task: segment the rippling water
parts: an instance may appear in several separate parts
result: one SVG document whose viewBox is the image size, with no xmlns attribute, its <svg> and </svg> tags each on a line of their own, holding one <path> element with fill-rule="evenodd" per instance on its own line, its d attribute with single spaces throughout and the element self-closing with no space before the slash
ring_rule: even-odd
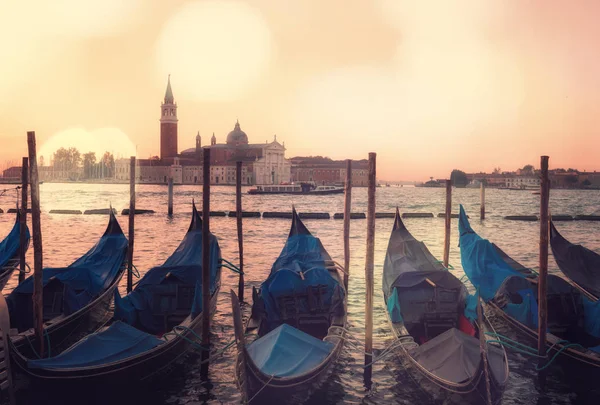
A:
<svg viewBox="0 0 600 405">
<path fill-rule="evenodd" d="M 108 218 L 95 215 L 57 215 L 47 213 L 52 209 L 80 209 L 106 208 L 110 202 L 119 211 L 129 205 L 128 185 L 42 184 L 41 189 L 44 266 L 65 266 L 88 250 L 103 233 Z M 533 215 L 539 213 L 539 198 L 528 191 L 486 190 L 486 221 L 479 222 L 479 189 L 456 189 L 453 193 L 453 212 L 458 212 L 458 204 L 463 204 L 471 217 L 472 226 L 482 236 L 495 242 L 512 257 L 530 267 L 537 268 L 539 223 L 506 221 L 501 218 L 506 215 Z M 374 403 L 430 404 L 437 403 L 418 387 L 397 361 L 391 357 L 374 365 L 372 390 L 366 392 L 362 379 L 363 353 L 347 345 L 328 381 L 307 399 L 309 404 Z M 174 217 L 168 219 L 166 186 L 138 185 L 137 190 L 137 208 L 155 210 L 156 214 L 136 216 L 134 263 L 141 272 L 162 263 L 178 245 L 189 224 L 192 197 L 201 205 L 201 186 L 175 186 Z M 196 357 L 191 358 L 152 390 L 120 394 L 111 403 L 178 404 L 217 403 L 235 403 L 241 400 L 234 382 L 234 348 L 211 362 L 210 382 L 201 381 Z M 571 378 L 558 367 L 551 367 L 546 393 L 540 393 L 535 383 L 535 369 L 532 360 L 510 353 L 511 374 L 503 404 L 583 404 L 600 402 L 588 385 L 581 386 L 579 377 Z M 406 226 L 416 238 L 425 242 L 435 256 L 442 258 L 444 220 L 436 216 L 445 208 L 445 189 L 385 187 L 377 189 L 377 212 L 392 212 L 397 205 L 402 212 L 433 212 L 436 219 L 405 219 Z M 251 288 L 264 281 L 289 232 L 290 220 L 247 218 L 244 222 L 244 241 L 246 284 L 246 298 L 251 297 Z M 366 237 L 366 220 L 352 220 L 351 225 L 351 272 L 348 301 L 350 332 L 362 341 L 364 324 L 364 268 Z M 343 212 L 343 196 L 251 196 L 244 193 L 243 206 L 246 211 L 289 211 L 293 203 L 299 212 Z M 374 345 L 379 350 L 391 343 L 381 289 L 382 266 L 393 219 L 376 219 Z M 212 341 L 217 350 L 232 341 L 233 333 L 229 289 L 237 289 L 237 275 L 224 270 L 217 312 L 212 327 Z M 599 214 L 600 191 L 580 191 L 552 190 L 550 200 L 552 214 Z M 342 220 L 305 220 L 305 224 L 318 237 L 335 260 L 343 262 Z M 558 223 L 559 231 L 571 241 L 600 251 L 600 222 L 574 221 Z M 224 258 L 236 263 L 238 259 L 236 222 L 234 218 L 211 217 L 211 231 L 219 238 Z M 228 211 L 235 209 L 235 188 L 212 187 L 211 209 Z M 457 220 L 452 220 L 450 263 L 459 278 L 463 275 L 458 247 Z M 367 199 L 366 188 L 355 188 L 353 192 L 353 211 L 366 212 Z M 7 234 L 14 221 L 13 214 L 0 214 L 0 238 Z M 14 193 L 0 197 L 0 208 L 7 209 L 15 206 Z M 45 403 L 63 403 L 64 399 L 52 399 L 39 392 Z M 118 215 L 119 222 L 126 233 L 129 217 Z M 5 293 L 16 286 L 16 273 L 5 289 Z M 499 322 L 500 332 L 510 333 L 506 326 Z M 550 256 L 550 271 L 556 271 L 554 260 Z M 86 399 L 73 399 L 73 403 L 85 403 Z M 28 261 L 32 263 L 32 248 L 28 252 Z"/>
</svg>

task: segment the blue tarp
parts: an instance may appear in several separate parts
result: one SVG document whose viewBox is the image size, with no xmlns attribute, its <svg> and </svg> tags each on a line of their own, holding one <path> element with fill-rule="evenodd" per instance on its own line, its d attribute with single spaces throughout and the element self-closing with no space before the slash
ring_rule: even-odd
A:
<svg viewBox="0 0 600 405">
<path fill-rule="evenodd" d="M 126 257 L 128 242 L 115 218 L 111 215 L 107 230 L 94 247 L 68 267 L 60 268 L 43 268 L 43 285 L 58 281 L 64 285 L 63 302 L 63 314 L 69 315 L 84 307 L 108 288 L 119 274 L 119 270 Z M 32 313 L 31 296 L 33 292 L 33 276 L 30 276 L 13 290 L 7 298 L 11 319 L 11 325 L 22 331 L 32 327 Z"/>
<path fill-rule="evenodd" d="M 491 243 L 477 235 L 470 226 L 467 216 L 462 205 L 460 207 L 459 225 L 461 260 L 463 268 L 470 281 L 479 291 L 483 300 L 487 302 L 494 297 L 496 292 L 507 277 L 513 276 L 524 277 L 522 274 L 515 270 L 507 263 L 503 259 Z"/>
<path fill-rule="evenodd" d="M 524 289 L 516 291 L 523 299 L 522 303 L 517 304 L 509 302 L 502 310 L 521 323 L 533 329 L 538 329 L 538 305 L 536 300 L 534 291 L 531 289 Z"/>
<path fill-rule="evenodd" d="M 323 361 L 331 352 L 334 346 L 332 343 L 322 341 L 287 324 L 283 324 L 262 337 L 248 345 L 247 350 L 254 363 L 264 373 L 271 376 L 284 377 L 299 376 L 313 369 Z"/>
<path fill-rule="evenodd" d="M 19 251 L 20 241 L 20 228 L 19 215 L 17 215 L 16 221 L 13 227 L 10 232 L 5 239 L 0 242 L 0 267 L 6 265 L 9 260 L 17 255 Z M 28 242 L 30 238 L 30 233 L 28 227 L 26 227 L 26 237 Z"/>
<path fill-rule="evenodd" d="M 473 321 L 477 319 L 478 318 L 477 311 L 478 300 L 479 298 L 477 291 L 474 295 L 469 294 L 467 295 L 466 300 L 464 314 L 469 320 Z"/>
<path fill-rule="evenodd" d="M 281 323 L 280 314 L 277 301 L 277 297 L 306 293 L 309 287 L 319 285 L 324 287 L 325 292 L 322 296 L 323 307 L 334 307 L 336 303 L 343 301 L 344 291 L 336 279 L 331 276 L 325 266 L 325 260 L 330 260 L 319 239 L 310 234 L 296 234 L 289 237 L 279 257 L 274 264 L 269 277 L 262 283 L 260 291 L 264 305 L 269 331 Z M 308 308 L 302 308 L 303 303 L 299 302 L 296 311 L 308 313 Z"/>
<path fill-rule="evenodd" d="M 584 313 L 584 328 L 586 332 L 595 337 L 600 338 L 600 301 L 596 301 L 594 302 L 581 295 L 581 300 L 583 305 Z"/>
<path fill-rule="evenodd" d="M 154 302 L 156 293 L 167 293 L 171 291 L 175 294 L 180 285 L 195 287 L 194 297 L 191 311 L 192 317 L 202 312 L 202 234 L 201 225 L 188 231 L 179 246 L 163 265 L 150 269 L 139 282 L 131 293 L 121 298 L 117 291 L 115 295 L 115 318 L 141 328 L 147 332 L 156 334 L 164 332 L 164 320 L 154 315 L 155 306 L 161 304 Z M 211 295 L 215 291 L 221 256 L 221 252 L 217 239 L 211 234 L 210 243 Z"/>
<path fill-rule="evenodd" d="M 394 288 L 392 295 L 388 298 L 387 303 L 387 308 L 390 318 L 393 323 L 403 322 L 403 320 L 397 288 Z"/>
<path fill-rule="evenodd" d="M 28 361 L 28 367 L 32 369 L 44 368 L 49 369 L 59 369 L 79 367 L 85 367 L 109 363 L 124 359 L 149 350 L 165 342 L 164 341 L 121 322 L 116 322 L 102 332 L 89 335 L 59 355 L 53 358 Z"/>
</svg>

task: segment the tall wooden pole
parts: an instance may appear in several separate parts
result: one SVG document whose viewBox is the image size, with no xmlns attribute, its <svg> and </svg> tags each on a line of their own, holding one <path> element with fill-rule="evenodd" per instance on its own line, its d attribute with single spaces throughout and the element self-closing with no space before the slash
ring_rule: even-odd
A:
<svg viewBox="0 0 600 405">
<path fill-rule="evenodd" d="M 34 275 L 33 298 L 33 322 L 36 339 L 38 343 L 40 357 L 44 357 L 43 320 L 43 278 L 42 247 L 42 238 L 40 218 L 40 201 L 36 149 L 36 140 L 34 131 L 28 131 L 27 136 L 29 159 L 29 177 L 31 186 L 32 224 L 32 234 L 34 250 Z"/>
<path fill-rule="evenodd" d="M 241 190 L 242 178 L 242 162 L 237 160 L 236 165 L 236 208 L 237 230 L 238 241 L 239 257 L 239 268 L 240 270 L 238 288 L 238 296 L 240 301 L 243 302 L 244 296 L 243 252 L 243 239 L 242 216 L 242 194 Z"/>
<path fill-rule="evenodd" d="M 480 219 L 483 220 L 485 219 L 485 186 L 483 182 L 481 182 L 480 189 L 480 197 L 481 201 L 480 206 Z"/>
<path fill-rule="evenodd" d="M 348 290 L 350 265 L 350 246 L 349 242 L 350 232 L 351 203 L 352 179 L 352 160 L 348 159 L 346 162 L 345 194 L 344 215 L 343 231 L 344 243 L 344 269 L 345 271 L 343 280 L 346 291 Z"/>
<path fill-rule="evenodd" d="M 445 229 L 444 244 L 443 261 L 443 265 L 447 268 L 449 264 L 450 239 L 451 219 L 452 195 L 452 185 L 451 180 L 446 180 L 446 197 L 445 220 Z"/>
<path fill-rule="evenodd" d="M 133 286 L 133 262 L 134 240 L 134 229 L 135 207 L 135 197 L 136 160 L 136 156 L 131 156 L 130 161 L 130 198 L 129 211 L 128 250 L 128 261 L 127 284 L 127 293 L 131 293 Z"/>
<path fill-rule="evenodd" d="M 168 181 L 168 216 L 172 217 L 173 213 L 173 178 L 169 176 Z"/>
<path fill-rule="evenodd" d="M 203 185 L 202 230 L 202 325 L 202 345 L 205 349 L 202 352 L 201 376 L 208 377 L 210 350 L 210 255 L 210 175 L 210 148 L 204 148 L 203 153 Z"/>
<path fill-rule="evenodd" d="M 544 366 L 547 360 L 546 355 L 547 306 L 547 282 L 548 260 L 549 224 L 549 217 L 548 213 L 549 201 L 549 192 L 550 186 L 548 174 L 548 156 L 541 156 L 541 184 L 540 221 L 539 267 L 538 286 L 538 355 L 543 356 L 539 361 L 540 367 Z M 545 372 L 541 371 L 539 374 L 540 385 L 545 385 Z"/>
<path fill-rule="evenodd" d="M 484 368 L 484 374 L 486 385 L 486 391 L 487 405 L 492 405 L 491 387 L 489 371 L 487 352 L 487 347 L 486 343 L 484 325 L 482 303 L 480 297 L 479 291 L 478 290 L 477 295 L 478 302 L 477 303 L 477 309 L 478 323 L 480 346 L 480 352 L 481 358 L 483 362 Z"/>
<path fill-rule="evenodd" d="M 22 181 L 21 190 L 21 194 L 20 238 L 20 270 L 18 278 L 19 284 L 25 280 L 26 263 L 25 258 L 26 250 L 25 252 L 26 238 L 27 216 L 28 194 L 28 181 L 29 177 L 28 172 L 28 157 L 22 157 L 22 171 L 21 175 Z"/>
<path fill-rule="evenodd" d="M 373 359 L 372 349 L 373 319 L 374 271 L 374 261 L 375 217 L 376 201 L 375 197 L 376 193 L 376 153 L 369 153 L 368 178 L 368 198 L 367 221 L 367 238 L 366 255 L 365 274 L 366 290 L 365 313 L 365 363 L 364 378 L 365 386 L 369 389 L 371 388 L 372 366 L 371 364 Z"/>
</svg>

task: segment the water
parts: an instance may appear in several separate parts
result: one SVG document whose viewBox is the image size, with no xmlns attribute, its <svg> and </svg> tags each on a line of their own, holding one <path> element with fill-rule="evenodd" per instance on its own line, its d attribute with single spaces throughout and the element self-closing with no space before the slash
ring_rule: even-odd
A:
<svg viewBox="0 0 600 405">
<path fill-rule="evenodd" d="M 128 185 L 56 184 L 41 184 L 44 266 L 66 266 L 88 250 L 103 233 L 108 219 L 104 216 L 50 215 L 50 209 L 80 209 L 106 208 L 110 202 L 119 212 L 129 204 Z M 483 237 L 491 239 L 510 255 L 527 266 L 537 268 L 538 259 L 539 223 L 506 221 L 501 218 L 506 215 L 533 215 L 539 213 L 539 197 L 528 191 L 486 190 L 487 217 L 483 223 L 479 221 L 479 189 L 456 189 L 453 193 L 453 212 L 458 212 L 458 204 L 464 204 L 474 229 Z M 308 404 L 374 403 L 431 404 L 436 403 L 415 384 L 397 361 L 391 358 L 374 365 L 372 391 L 365 391 L 362 379 L 363 354 L 347 345 L 329 380 L 306 400 Z M 137 216 L 134 263 L 142 273 L 153 266 L 161 264 L 177 246 L 187 230 L 193 197 L 201 207 L 201 186 L 175 186 L 174 215 L 170 220 L 166 214 L 166 186 L 138 185 L 137 190 L 137 208 L 156 210 L 156 214 Z M 159 404 L 237 403 L 241 398 L 234 383 L 234 348 L 211 362 L 210 382 L 201 382 L 197 357 L 193 357 L 152 389 L 142 392 L 122 393 L 110 403 L 132 403 Z M 597 403 L 597 393 L 590 392 L 590 386 L 578 387 L 579 376 L 572 378 L 557 367 L 552 367 L 546 392 L 541 394 L 535 384 L 535 369 L 532 360 L 510 353 L 511 374 L 503 404 L 576 404 Z M 405 219 L 406 226 L 417 239 L 424 241 L 435 257 L 442 258 L 444 220 L 436 217 L 445 207 L 445 189 L 385 187 L 377 189 L 377 212 L 393 212 L 397 205 L 402 212 L 433 212 L 436 219 Z M 247 218 L 244 222 L 244 240 L 246 284 L 245 296 L 250 299 L 252 286 L 258 286 L 266 277 L 273 262 L 281 251 L 289 230 L 290 220 Z M 364 324 L 364 268 L 366 237 L 366 220 L 352 220 L 351 225 L 351 272 L 348 301 L 350 332 L 362 341 Z M 243 206 L 246 211 L 289 211 L 293 203 L 299 212 L 343 212 L 343 196 L 251 196 L 244 193 Z M 391 343 L 381 289 L 382 266 L 393 219 L 376 219 L 374 342 L 375 349 L 383 349 Z M 233 332 L 229 289 L 237 290 L 237 275 L 224 269 L 217 311 L 212 328 L 214 347 L 221 348 L 233 340 Z M 580 191 L 552 190 L 549 204 L 553 214 L 599 214 L 600 191 Z M 305 220 L 305 224 L 318 237 L 334 259 L 343 263 L 343 220 Z M 600 251 L 600 222 L 574 221 L 558 223 L 559 231 L 572 242 Z M 237 263 L 237 234 L 235 218 L 211 217 L 211 231 L 219 238 L 224 258 Z M 235 206 L 235 188 L 222 186 L 212 188 L 211 210 L 233 210 Z M 450 262 L 458 278 L 463 275 L 458 247 L 457 220 L 452 220 Z M 366 213 L 367 195 L 365 188 L 354 188 L 353 193 L 353 211 Z M 0 237 L 4 237 L 13 225 L 13 214 L 0 214 Z M 15 192 L 0 197 L 0 207 L 5 210 L 15 206 Z M 16 273 L 5 289 L 5 294 L 17 285 Z M 118 219 L 123 229 L 127 231 L 128 217 L 119 215 Z M 63 399 L 54 399 L 37 392 L 48 403 L 62 403 Z M 498 324 L 500 332 L 511 333 L 504 324 Z M 557 271 L 556 265 L 550 256 L 550 272 Z M 28 252 L 28 261 L 32 263 L 32 248 Z M 83 403 L 81 397 L 72 403 Z M 26 404 L 37 400 L 25 399 Z"/>
</svg>

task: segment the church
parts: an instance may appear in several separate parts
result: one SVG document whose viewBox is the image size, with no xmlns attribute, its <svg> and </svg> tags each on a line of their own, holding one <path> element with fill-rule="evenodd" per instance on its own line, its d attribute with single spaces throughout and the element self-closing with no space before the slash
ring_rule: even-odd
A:
<svg viewBox="0 0 600 405">
<path fill-rule="evenodd" d="M 160 131 L 160 156 L 148 159 L 136 159 L 136 183 L 166 184 L 171 176 L 175 184 L 202 184 L 203 176 L 203 148 L 211 149 L 211 184 L 235 185 L 236 179 L 236 161 L 242 161 L 242 185 L 253 185 L 278 184 L 289 182 L 291 177 L 291 162 L 285 158 L 285 143 L 280 144 L 275 135 L 272 142 L 251 144 L 246 133 L 242 130 L 239 121 L 235 123 L 233 130 L 227 135 L 225 143 L 219 144 L 213 132 L 209 145 L 202 146 L 202 139 L 199 132 L 195 135 L 195 147 L 178 152 L 178 128 L 177 109 L 169 77 L 163 102 L 161 104 Z M 115 163 L 115 181 L 129 181 L 129 159 L 118 159 Z"/>
</svg>

